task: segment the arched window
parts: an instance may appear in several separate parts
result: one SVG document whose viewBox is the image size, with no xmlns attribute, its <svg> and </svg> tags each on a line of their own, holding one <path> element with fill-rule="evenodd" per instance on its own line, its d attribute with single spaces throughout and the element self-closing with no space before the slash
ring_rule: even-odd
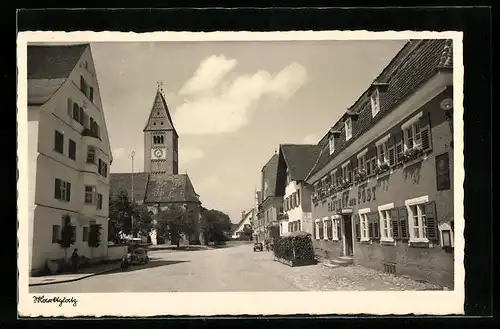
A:
<svg viewBox="0 0 500 329">
<path fill-rule="evenodd" d="M 155 135 L 157 136 L 153 136 L 153 144 L 164 144 L 164 136 L 160 135 Z"/>
</svg>

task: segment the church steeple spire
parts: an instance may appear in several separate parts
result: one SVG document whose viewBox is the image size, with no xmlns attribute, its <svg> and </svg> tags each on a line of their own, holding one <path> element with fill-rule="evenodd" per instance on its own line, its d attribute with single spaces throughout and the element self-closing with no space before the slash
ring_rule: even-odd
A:
<svg viewBox="0 0 500 329">
<path fill-rule="evenodd" d="M 158 81 L 156 94 L 154 100 L 144 131 L 144 166 L 145 170 L 149 169 L 150 172 L 155 175 L 169 175 L 178 173 L 178 135 L 174 127 L 173 123 L 163 92 L 163 82 Z"/>
</svg>

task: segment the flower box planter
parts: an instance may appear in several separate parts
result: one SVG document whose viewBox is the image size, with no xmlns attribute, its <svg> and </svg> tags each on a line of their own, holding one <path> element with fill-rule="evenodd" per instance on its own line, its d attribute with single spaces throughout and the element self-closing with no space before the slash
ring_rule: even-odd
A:
<svg viewBox="0 0 500 329">
<path fill-rule="evenodd" d="M 408 162 L 412 161 L 422 156 L 424 152 L 420 146 L 416 146 L 418 147 L 414 147 L 407 150 L 403 153 L 403 162 L 407 163 Z"/>
<path fill-rule="evenodd" d="M 389 164 L 385 163 L 383 163 L 375 168 L 375 174 L 378 175 L 382 175 L 386 173 L 389 173 L 390 169 L 390 168 Z"/>
</svg>

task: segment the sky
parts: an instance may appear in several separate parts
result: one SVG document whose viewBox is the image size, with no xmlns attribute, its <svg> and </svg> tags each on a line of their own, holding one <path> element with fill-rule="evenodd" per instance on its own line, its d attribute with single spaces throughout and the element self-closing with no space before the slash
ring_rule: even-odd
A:
<svg viewBox="0 0 500 329">
<path fill-rule="evenodd" d="M 131 172 L 130 152 L 135 151 L 134 172 L 142 172 L 144 165 L 143 131 L 156 94 L 158 81 L 162 82 L 165 95 L 179 138 L 179 173 L 188 173 L 204 207 L 225 211 L 236 224 L 241 218 L 241 212 L 253 208 L 255 190 L 259 188 L 261 169 L 282 143 L 316 144 L 340 117 L 358 98 L 404 45 L 406 40 L 371 40 L 367 41 L 268 41 L 188 42 L 90 43 L 94 61 L 114 160 L 109 170 L 113 173 Z"/>
</svg>

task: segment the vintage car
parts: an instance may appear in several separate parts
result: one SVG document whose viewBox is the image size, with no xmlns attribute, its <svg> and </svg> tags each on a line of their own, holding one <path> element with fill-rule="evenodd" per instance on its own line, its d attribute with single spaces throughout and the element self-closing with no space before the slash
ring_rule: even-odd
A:
<svg viewBox="0 0 500 329">
<path fill-rule="evenodd" d="M 259 251 L 263 251 L 263 244 L 259 242 L 257 243 L 255 243 L 253 247 L 253 250 L 254 252 Z"/>
<path fill-rule="evenodd" d="M 122 261 L 121 268 L 124 269 L 128 268 L 128 266 L 133 265 L 138 265 L 145 264 L 149 262 L 149 257 L 146 249 L 140 248 L 135 248 L 129 252 L 123 257 Z"/>
</svg>

